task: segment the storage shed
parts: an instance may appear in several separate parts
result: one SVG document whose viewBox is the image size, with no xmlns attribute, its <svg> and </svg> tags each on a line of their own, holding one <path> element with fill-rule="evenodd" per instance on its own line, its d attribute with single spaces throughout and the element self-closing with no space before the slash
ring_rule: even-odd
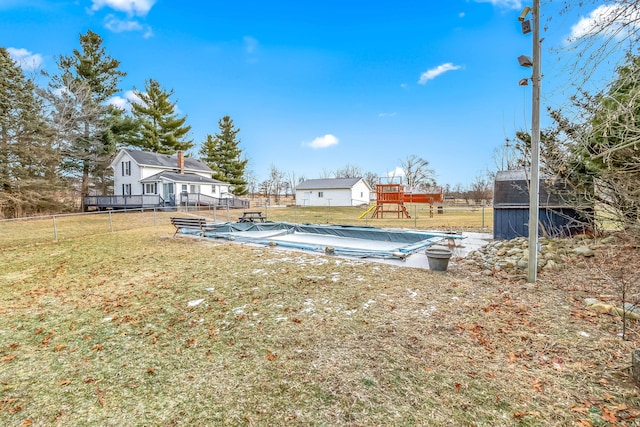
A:
<svg viewBox="0 0 640 427">
<path fill-rule="evenodd" d="M 528 174 L 523 170 L 513 170 L 497 172 L 494 184 L 494 239 L 505 240 L 529 236 L 528 224 L 529 220 L 529 183 Z M 551 180 L 546 177 L 542 176 L 540 180 L 539 203 L 539 221 L 538 234 L 551 237 L 568 236 L 585 231 L 588 226 L 588 220 L 583 217 L 575 207 L 575 203 L 569 203 L 576 198 L 563 180 Z"/>
<path fill-rule="evenodd" d="M 361 177 L 354 178 L 316 179 L 306 180 L 298 185 L 295 190 L 296 198 L 296 205 L 301 206 L 358 206 L 369 203 L 371 188 L 367 182 Z"/>
</svg>

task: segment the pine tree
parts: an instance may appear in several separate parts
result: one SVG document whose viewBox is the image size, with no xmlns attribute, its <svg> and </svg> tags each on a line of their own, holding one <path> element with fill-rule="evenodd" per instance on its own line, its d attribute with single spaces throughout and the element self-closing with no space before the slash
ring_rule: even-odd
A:
<svg viewBox="0 0 640 427">
<path fill-rule="evenodd" d="M 132 114 L 138 122 L 139 128 L 128 140 L 128 144 L 153 152 L 168 154 L 173 154 L 180 150 L 186 151 L 193 147 L 193 141 L 186 138 L 192 126 L 185 125 L 186 117 L 178 117 L 175 104 L 169 98 L 174 94 L 173 89 L 167 92 L 156 80 L 150 79 L 145 84 L 145 92 L 134 90 L 135 94 L 141 101 L 132 103 Z"/>
<path fill-rule="evenodd" d="M 26 78 L 19 66 L 13 61 L 5 48 L 0 48 L 0 217 L 16 217 L 43 212 L 49 212 L 54 209 L 57 202 L 56 194 L 58 181 L 56 171 L 58 160 L 56 153 L 51 144 L 51 133 L 45 118 L 42 102 L 36 95 L 35 86 L 31 80 Z"/>
<path fill-rule="evenodd" d="M 67 120 L 62 116 L 58 116 L 58 125 L 65 124 L 71 126 L 71 130 L 58 127 L 58 132 L 66 141 L 66 145 L 62 151 L 66 156 L 65 167 L 69 173 L 81 175 L 81 195 L 88 195 L 91 177 L 102 176 L 107 172 L 108 160 L 115 152 L 116 146 L 104 145 L 104 133 L 108 131 L 109 125 L 108 120 L 109 110 L 103 103 L 118 91 L 119 80 L 127 74 L 119 70 L 120 63 L 107 54 L 102 44 L 104 40 L 97 34 L 88 29 L 86 34 L 80 36 L 81 50 L 75 49 L 72 55 L 59 57 L 57 61 L 61 73 L 51 77 L 51 89 L 47 97 L 59 113 L 61 107 L 68 112 L 74 110 L 73 121 Z M 67 138 L 63 137 L 79 132 L 78 137 Z"/>
<path fill-rule="evenodd" d="M 202 160 L 210 166 L 214 171 L 213 178 L 232 184 L 234 195 L 243 195 L 247 193 L 245 176 L 245 170 L 248 160 L 241 158 L 242 151 L 239 147 L 240 140 L 236 138 L 240 130 L 234 127 L 233 120 L 228 116 L 224 116 L 218 123 L 220 131 L 215 136 L 207 135 L 207 139 L 203 143 L 199 154 Z"/>
</svg>

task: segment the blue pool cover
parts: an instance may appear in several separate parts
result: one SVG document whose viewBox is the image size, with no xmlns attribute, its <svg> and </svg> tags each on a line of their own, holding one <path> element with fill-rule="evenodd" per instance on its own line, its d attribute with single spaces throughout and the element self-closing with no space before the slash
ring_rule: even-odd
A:
<svg viewBox="0 0 640 427">
<path fill-rule="evenodd" d="M 408 230 L 396 230 L 368 227 L 341 225 L 295 224 L 281 222 L 252 223 L 225 223 L 208 225 L 203 235 L 208 238 L 224 239 L 241 242 L 309 250 L 328 253 L 361 257 L 404 258 L 411 254 L 445 239 L 458 239 L 463 238 L 460 234 L 423 232 Z M 182 233 L 196 233 L 192 230 L 182 229 Z"/>
</svg>

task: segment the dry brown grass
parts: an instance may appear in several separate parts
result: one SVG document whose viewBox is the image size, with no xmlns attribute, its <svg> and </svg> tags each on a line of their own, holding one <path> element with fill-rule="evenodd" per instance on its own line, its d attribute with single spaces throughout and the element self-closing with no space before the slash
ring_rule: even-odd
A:
<svg viewBox="0 0 640 427">
<path fill-rule="evenodd" d="M 628 378 L 631 351 L 637 344 L 636 325 L 631 325 L 628 342 L 619 339 L 620 319 L 583 310 L 582 297 L 594 295 L 590 283 L 579 286 L 571 278 L 586 270 L 579 265 L 566 276 L 541 276 L 539 285 L 522 285 L 482 275 L 453 263 L 446 274 L 335 257 L 234 244 L 222 244 L 186 237 L 170 239 L 173 229 L 166 224 L 2 250 L 0 264 L 0 425 L 221 425 L 526 425 L 634 425 L 640 415 L 638 391 Z"/>
</svg>

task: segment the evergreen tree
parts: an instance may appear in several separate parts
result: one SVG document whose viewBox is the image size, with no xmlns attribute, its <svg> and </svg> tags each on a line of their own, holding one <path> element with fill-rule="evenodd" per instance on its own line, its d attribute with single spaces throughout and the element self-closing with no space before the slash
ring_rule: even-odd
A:
<svg viewBox="0 0 640 427">
<path fill-rule="evenodd" d="M 239 146 L 240 140 L 236 138 L 240 130 L 234 127 L 233 120 L 228 116 L 224 116 L 218 123 L 220 131 L 215 136 L 207 135 L 207 139 L 203 143 L 199 154 L 202 160 L 210 166 L 214 171 L 213 178 L 232 184 L 234 195 L 243 195 L 247 194 L 247 183 L 245 179 L 245 170 L 248 160 L 240 158 L 242 152 Z"/>
<path fill-rule="evenodd" d="M 609 224 L 614 223 L 640 235 L 640 134 L 640 57 L 628 55 L 626 64 L 617 68 L 617 75 L 610 85 L 595 96 L 586 93 L 580 98 L 574 97 L 573 102 L 583 118 L 575 122 L 567 118 L 561 111 L 551 109 L 550 114 L 555 122 L 553 128 L 541 134 L 541 163 L 548 166 L 549 171 L 565 180 L 575 194 L 575 207 L 593 221 L 604 217 Z M 522 140 L 528 145 L 528 134 Z"/>
<path fill-rule="evenodd" d="M 71 133 L 81 131 L 79 137 L 65 138 L 66 145 L 62 151 L 66 156 L 64 165 L 68 173 L 81 175 L 81 195 L 88 195 L 91 177 L 105 175 L 109 161 L 117 147 L 104 144 L 104 133 L 108 131 L 108 122 L 109 110 L 104 104 L 110 97 L 119 91 L 118 86 L 120 79 L 127 74 L 119 70 L 120 63 L 107 54 L 102 44 L 104 40 L 97 34 L 88 29 L 86 34 L 80 36 L 80 50 L 75 49 L 72 55 L 59 57 L 57 61 L 61 73 L 52 77 L 48 97 L 59 113 L 62 106 L 68 113 L 70 108 L 75 110 L 73 124 L 58 115 L 58 125 L 64 124 L 71 125 Z M 70 129 L 58 128 L 59 135 L 69 135 Z"/>
<path fill-rule="evenodd" d="M 10 56 L 5 48 L 0 48 L 0 217 L 17 217 L 56 210 L 58 183 L 56 169 L 59 161 L 51 144 L 51 133 L 45 118 L 42 102 L 36 95 L 35 86 L 31 80 L 26 78 L 23 72 Z"/>
<path fill-rule="evenodd" d="M 132 103 L 132 113 L 138 123 L 139 129 L 129 138 L 128 143 L 148 151 L 167 154 L 173 154 L 180 150 L 186 151 L 193 147 L 193 142 L 186 137 L 192 126 L 185 125 L 187 116 L 181 118 L 177 116 L 175 104 L 169 98 L 174 94 L 173 89 L 167 92 L 156 80 L 150 79 L 145 83 L 145 92 L 133 91 L 141 101 Z"/>
</svg>

